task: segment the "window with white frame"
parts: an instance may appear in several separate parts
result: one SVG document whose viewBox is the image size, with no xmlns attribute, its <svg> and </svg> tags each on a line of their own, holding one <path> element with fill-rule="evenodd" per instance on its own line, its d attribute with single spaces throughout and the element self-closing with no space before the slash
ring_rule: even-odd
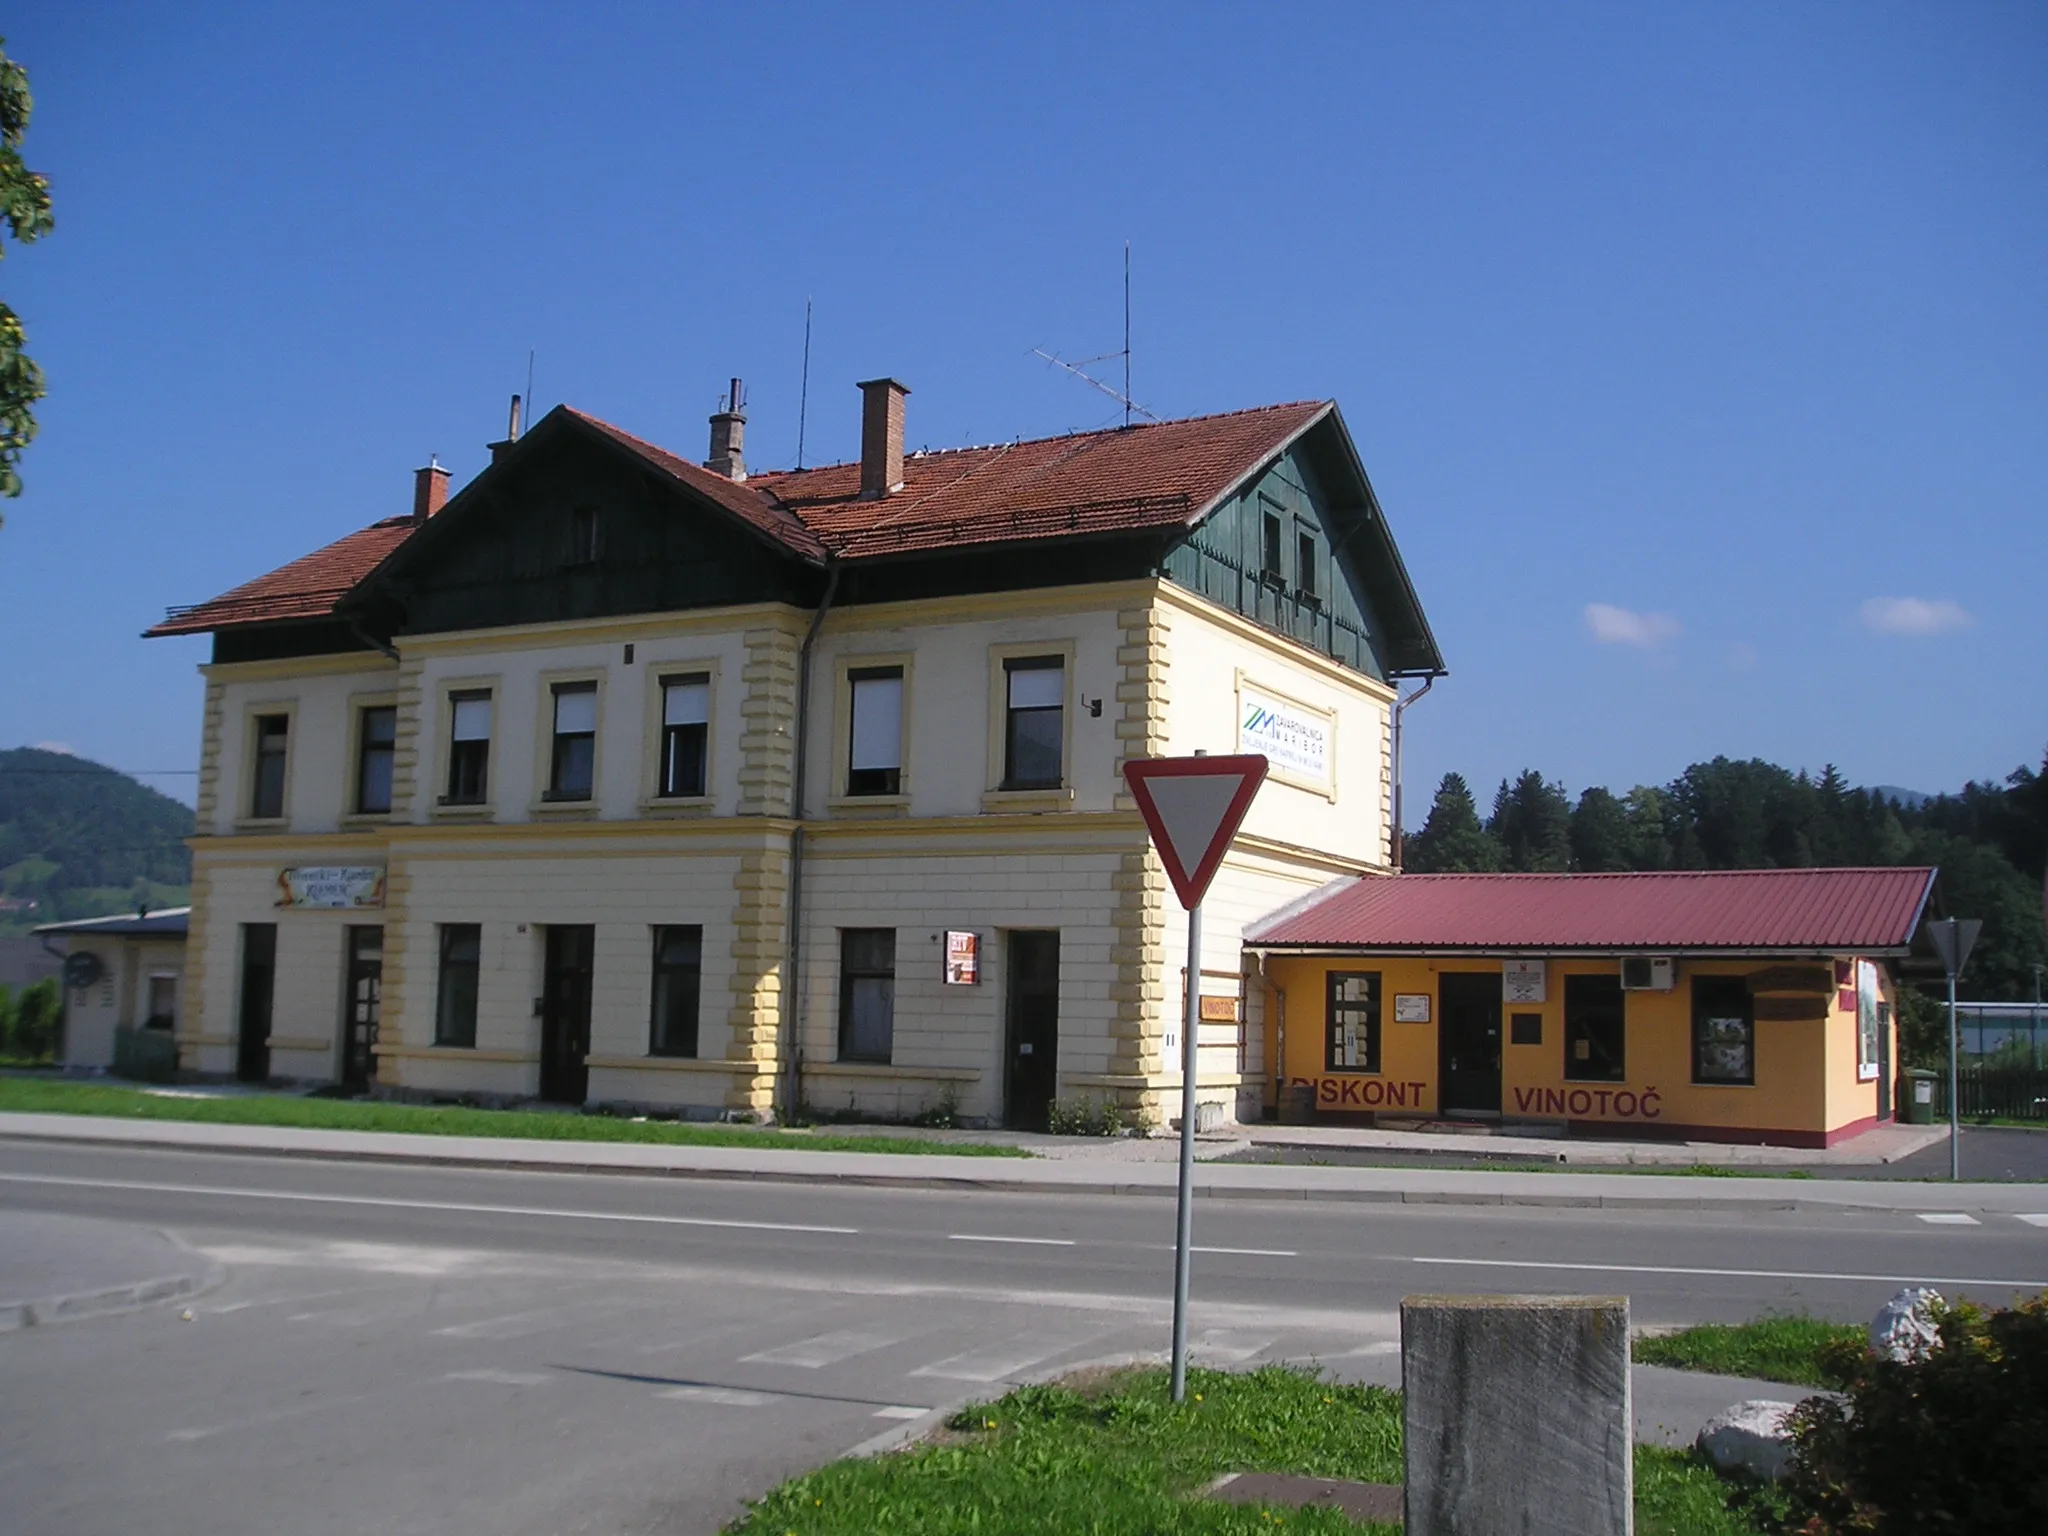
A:
<svg viewBox="0 0 2048 1536">
<path fill-rule="evenodd" d="M 452 718 L 448 775 L 444 803 L 453 805 L 482 804 L 487 800 L 493 705 L 490 690 L 472 690 L 450 694 Z"/>
<path fill-rule="evenodd" d="M 1063 777 L 1065 664 L 1061 655 L 1007 658 L 1005 662 L 1006 710 L 1003 789 L 1058 789 Z"/>
<path fill-rule="evenodd" d="M 549 782 L 544 798 L 551 800 L 588 800 L 593 792 L 597 705 L 597 687 L 594 681 L 560 683 L 553 686 L 553 736 Z"/>
<path fill-rule="evenodd" d="M 707 793 L 708 773 L 707 757 L 710 680 L 705 672 L 662 678 L 662 733 L 657 795 L 663 798 L 700 797 Z"/>
<path fill-rule="evenodd" d="M 848 673 L 850 717 L 849 726 L 849 752 L 846 791 L 849 796 L 899 794 L 901 790 L 903 698 L 903 668 L 899 666 L 852 668 Z"/>
<path fill-rule="evenodd" d="M 289 726 L 289 716 L 281 713 L 257 715 L 254 719 L 254 747 L 250 817 L 258 819 L 274 819 L 283 817 Z"/>
<path fill-rule="evenodd" d="M 373 706 L 359 711 L 355 811 L 359 814 L 382 814 L 391 811 L 395 752 L 396 710 L 394 706 Z"/>
</svg>

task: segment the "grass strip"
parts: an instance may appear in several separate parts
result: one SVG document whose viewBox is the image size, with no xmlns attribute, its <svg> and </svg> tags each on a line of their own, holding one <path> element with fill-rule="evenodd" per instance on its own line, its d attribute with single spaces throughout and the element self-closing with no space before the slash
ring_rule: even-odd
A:
<svg viewBox="0 0 2048 1536">
<path fill-rule="evenodd" d="M 1188 1400 L 1177 1406 L 1168 1401 L 1166 1372 L 1153 1369 L 1092 1373 L 1063 1384 L 1027 1387 L 958 1415 L 933 1439 L 892 1454 L 835 1462 L 774 1489 L 728 1530 L 748 1536 L 932 1536 L 1149 1536 L 1286 1531 L 1312 1533 L 1398 1532 L 1398 1526 L 1356 1526 L 1336 1511 L 1221 1504 L 1198 1496 L 1223 1473 L 1261 1471 L 1387 1483 L 1401 1481 L 1401 1399 L 1384 1388 L 1334 1385 L 1303 1369 L 1271 1366 L 1244 1373 L 1190 1371 Z M 1639 1529 L 1649 1536 L 1760 1536 L 1773 1529 L 1752 1512 L 1729 1508 L 1731 1489 L 1695 1458 L 1683 1453 L 1641 1450 L 1636 1464 Z"/>
<path fill-rule="evenodd" d="M 1771 1316 L 1736 1325 L 1699 1325 L 1666 1335 L 1641 1337 L 1634 1341 L 1633 1354 L 1636 1362 L 1836 1390 L 1844 1385 L 1841 1369 L 1829 1358 L 1837 1350 L 1862 1346 L 1866 1341 L 1865 1330 L 1856 1325 L 1834 1323 L 1799 1314 Z"/>
<path fill-rule="evenodd" d="M 753 1128 L 741 1126 L 645 1121 L 573 1111 L 505 1110 L 273 1095 L 198 1097 L 152 1093 L 97 1084 L 0 1077 L 0 1112 L 55 1113 L 169 1121 L 537 1140 L 983 1157 L 1026 1157 L 1031 1154 L 1015 1147 L 924 1138 Z"/>
</svg>

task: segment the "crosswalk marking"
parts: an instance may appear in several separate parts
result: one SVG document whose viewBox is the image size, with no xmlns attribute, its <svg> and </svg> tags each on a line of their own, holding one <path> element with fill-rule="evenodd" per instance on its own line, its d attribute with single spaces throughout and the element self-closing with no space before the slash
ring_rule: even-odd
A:
<svg viewBox="0 0 2048 1536">
<path fill-rule="evenodd" d="M 547 1372 L 528 1372 L 494 1369 L 477 1369 L 449 1372 L 444 1375 L 443 1380 L 488 1383 L 505 1385 L 526 1386 L 544 1383 L 550 1379 Z"/>
<path fill-rule="evenodd" d="M 1918 1219 L 1925 1223 L 1939 1225 L 1974 1226 L 1980 1224 L 1976 1218 L 1965 1213 L 1953 1212 L 1918 1212 Z"/>
<path fill-rule="evenodd" d="M 807 1369 L 818 1369 L 866 1352 L 902 1342 L 904 1335 L 855 1330 L 845 1330 L 817 1336 L 741 1357 L 743 1363 L 783 1365 Z"/>
<path fill-rule="evenodd" d="M 2048 1227 L 2048 1213 L 2029 1213 L 2027 1214 L 2017 1214 L 2016 1219 L 2024 1223 L 2038 1227 Z"/>
<path fill-rule="evenodd" d="M 1273 1344 L 1277 1336 L 1224 1329 L 1209 1329 L 1200 1334 L 1192 1345 L 1193 1352 L 1208 1359 L 1228 1363 L 1239 1363 L 1248 1360 Z"/>
<path fill-rule="evenodd" d="M 896 1420 L 909 1420 L 919 1418 L 932 1410 L 918 1406 L 903 1405 L 899 1406 L 888 1406 L 878 1409 L 872 1416 L 878 1418 Z"/>
<path fill-rule="evenodd" d="M 735 1407 L 760 1407 L 773 1400 L 770 1394 L 723 1388 L 702 1386 L 682 1386 L 663 1390 L 655 1394 L 658 1398 L 677 1401 L 696 1402 Z"/>
<path fill-rule="evenodd" d="M 1011 1376 L 1060 1352 L 1065 1346 L 1046 1349 L 1041 1346 L 1022 1347 L 1014 1341 L 1007 1345 L 971 1351 L 929 1364 L 907 1373 L 913 1378 L 938 1378 L 979 1383 L 991 1383 Z"/>
</svg>

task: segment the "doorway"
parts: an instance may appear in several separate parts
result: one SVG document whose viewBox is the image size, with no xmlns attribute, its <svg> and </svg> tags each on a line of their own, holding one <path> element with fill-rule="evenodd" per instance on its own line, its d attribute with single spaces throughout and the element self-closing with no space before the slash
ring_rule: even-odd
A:
<svg viewBox="0 0 2048 1536">
<path fill-rule="evenodd" d="M 545 960 L 539 1097 L 548 1101 L 581 1105 L 587 1097 L 594 940 L 593 925 L 549 925 L 545 932 Z"/>
<path fill-rule="evenodd" d="M 350 1093 L 363 1093 L 374 1083 L 376 1075 L 375 1049 L 381 1007 L 381 926 L 351 926 L 346 929 L 346 976 L 340 1077 L 343 1088 Z"/>
<path fill-rule="evenodd" d="M 1440 975 L 1439 1076 L 1439 1106 L 1444 1114 L 1498 1113 L 1501 1107 L 1502 1031 L 1502 979 L 1499 972 L 1449 973 Z"/>
<path fill-rule="evenodd" d="M 242 926 L 242 954 L 240 1000 L 237 1037 L 236 1074 L 240 1081 L 259 1084 L 269 1077 L 277 928 L 275 924 L 246 924 Z"/>
<path fill-rule="evenodd" d="M 1060 935 L 1057 931 L 1014 931 L 1007 934 L 1006 978 L 1007 990 L 1005 1124 L 1012 1129 L 1044 1130 L 1048 1126 L 1050 1106 L 1057 1091 L 1058 1004 Z"/>
</svg>

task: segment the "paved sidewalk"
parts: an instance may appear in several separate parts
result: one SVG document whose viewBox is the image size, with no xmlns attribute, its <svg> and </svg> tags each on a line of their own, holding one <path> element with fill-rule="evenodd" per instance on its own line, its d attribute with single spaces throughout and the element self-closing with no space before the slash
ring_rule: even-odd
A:
<svg viewBox="0 0 2048 1536">
<path fill-rule="evenodd" d="M 1335 1126 L 1243 1127 L 1242 1140 L 1248 1147 L 1308 1151 L 1371 1151 L 1408 1154 L 1428 1153 L 1470 1158 L 1542 1162 L 1569 1166 L 1724 1167 L 1735 1169 L 1810 1168 L 1895 1163 L 1947 1140 L 1948 1127 L 1891 1124 L 1877 1127 L 1827 1149 L 1684 1141 L 1632 1141 L 1454 1130 L 1401 1130 Z"/>
<path fill-rule="evenodd" d="M 1128 1162 L 1113 1158 L 964 1159 L 950 1156 L 479 1138 L 158 1121 L 140 1122 L 111 1117 L 12 1113 L 0 1115 L 0 1149 L 11 1139 L 482 1167 L 729 1179 L 748 1179 L 993 1192 L 1171 1196 L 1178 1170 L 1172 1162 Z M 1689 1209 L 1840 1207 L 1879 1210 L 2015 1213 L 2048 1213 L 2048 1190 L 2033 1184 L 1965 1184 L 1367 1167 L 1339 1167 L 1203 1162 L 1195 1169 L 1196 1193 L 1211 1198 Z"/>
<path fill-rule="evenodd" d="M 0 1211 L 0 1332 L 125 1311 L 196 1294 L 220 1282 L 220 1266 L 162 1231 L 127 1223 L 39 1212 Z"/>
</svg>

